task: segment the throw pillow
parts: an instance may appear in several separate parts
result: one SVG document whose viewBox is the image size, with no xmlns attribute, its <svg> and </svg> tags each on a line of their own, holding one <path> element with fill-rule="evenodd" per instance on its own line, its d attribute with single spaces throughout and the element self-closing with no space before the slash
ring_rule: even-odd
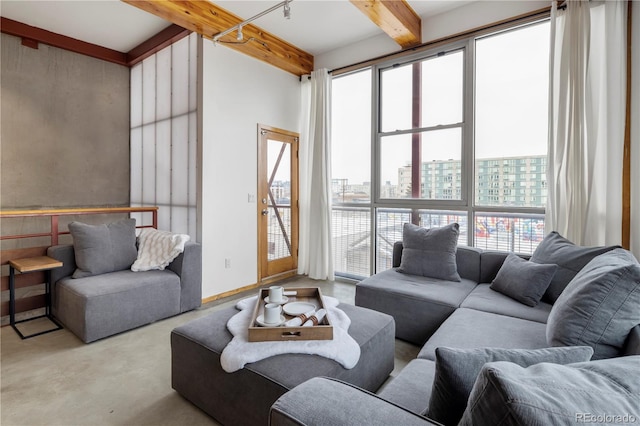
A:
<svg viewBox="0 0 640 426">
<path fill-rule="evenodd" d="M 534 350 L 490 348 L 462 349 L 440 347 L 435 350 L 436 358 L 436 368 L 432 392 L 427 413 L 428 417 L 445 425 L 456 425 L 464 413 L 468 399 L 478 375 L 484 365 L 489 362 L 500 361 L 509 361 L 525 367 L 531 365 L 543 362 L 565 364 L 589 360 L 594 351 L 589 347 L 571 347 L 538 349 Z"/>
<path fill-rule="evenodd" d="M 498 362 L 486 364 L 479 375 L 470 396 L 467 408 L 459 425 L 546 425 L 591 423 L 596 424 L 611 424 L 634 423 L 640 421 L 640 382 L 635 374 L 629 372 L 637 371 L 640 364 L 640 356 L 632 356 L 566 365 L 561 365 L 542 363 L 525 368 L 509 362 Z"/>
<path fill-rule="evenodd" d="M 558 298 L 568 284 L 583 267 L 595 257 L 620 246 L 594 247 L 585 247 L 577 246 L 554 231 L 547 235 L 535 250 L 530 260 L 533 262 L 543 264 L 557 264 L 558 268 L 548 288 L 542 299 L 553 304 Z"/>
<path fill-rule="evenodd" d="M 528 261 L 510 252 L 490 286 L 490 288 L 526 305 L 533 307 L 538 304 L 549 285 L 557 269 L 557 265 L 553 264 L 539 264 Z"/>
<path fill-rule="evenodd" d="M 138 238 L 139 249 L 137 258 L 131 267 L 132 272 L 133 271 L 164 270 L 178 255 L 184 251 L 184 246 L 190 239 L 190 235 L 177 234 L 166 231 L 160 231 L 153 228 L 144 228 L 141 232 Z"/>
<path fill-rule="evenodd" d="M 124 219 L 110 224 L 92 225 L 79 222 L 71 222 L 68 227 L 73 239 L 75 257 L 77 268 L 72 277 L 80 278 L 128 269 L 136 259 L 137 255 L 135 227 L 136 219 Z"/>
<path fill-rule="evenodd" d="M 640 265 L 631 253 L 623 249 L 616 249 L 595 258 L 580 271 L 560 296 L 552 308 L 548 318 L 546 331 L 547 341 L 551 346 L 586 345 L 594 348 L 594 359 L 611 358 L 620 354 L 630 330 L 640 323 Z"/>
<path fill-rule="evenodd" d="M 460 281 L 460 277 L 457 271 L 456 256 L 456 250 L 459 231 L 459 225 L 455 223 L 439 228 L 426 229 L 410 223 L 404 223 L 403 228 L 403 248 L 400 266 L 397 270 L 398 272 L 452 281 Z"/>
</svg>

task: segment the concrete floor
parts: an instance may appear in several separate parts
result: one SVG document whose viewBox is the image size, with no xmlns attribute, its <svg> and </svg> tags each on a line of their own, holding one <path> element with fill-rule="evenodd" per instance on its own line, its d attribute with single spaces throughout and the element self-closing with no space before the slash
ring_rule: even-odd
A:
<svg viewBox="0 0 640 426">
<path fill-rule="evenodd" d="M 62 426 L 117 425 L 217 425 L 214 420 L 177 394 L 171 387 L 170 374 L 170 350 L 169 337 L 172 329 L 187 322 L 228 306 L 233 306 L 238 299 L 254 295 L 257 289 L 210 303 L 196 310 L 86 345 L 67 330 L 61 330 L 22 341 L 10 326 L 1 328 L 1 360 L 0 423 L 4 426 L 58 425 Z M 323 294 L 336 297 L 343 303 L 354 304 L 355 286 L 350 283 L 311 280 L 305 277 L 296 277 L 283 282 L 286 287 L 320 287 Z M 418 354 L 420 348 L 397 340 L 394 375 Z"/>
</svg>

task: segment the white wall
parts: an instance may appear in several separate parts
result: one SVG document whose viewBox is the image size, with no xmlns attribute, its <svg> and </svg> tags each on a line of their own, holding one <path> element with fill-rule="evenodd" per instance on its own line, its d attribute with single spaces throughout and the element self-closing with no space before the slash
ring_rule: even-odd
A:
<svg viewBox="0 0 640 426">
<path fill-rule="evenodd" d="M 632 18 L 633 22 L 632 29 L 632 98 L 631 123 L 631 188 L 631 250 L 640 261 L 640 2 L 634 2 L 632 9 Z"/>
<path fill-rule="evenodd" d="M 220 45 L 215 47 L 212 42 L 205 40 L 203 44 L 202 94 L 202 204 L 203 298 L 227 292 L 257 282 L 257 204 L 249 201 L 249 193 L 255 197 L 257 190 L 257 123 L 292 131 L 299 132 L 300 96 L 300 85 L 298 77 Z M 231 259 L 231 268 L 225 268 L 225 259 Z"/>
<path fill-rule="evenodd" d="M 422 20 L 422 39 L 424 43 L 510 18 L 550 6 L 550 1 L 520 1 L 485 1 L 475 2 L 429 18 Z M 331 69 L 346 66 L 387 54 L 400 51 L 400 47 L 385 34 L 378 36 L 331 51 L 315 57 L 314 65 L 316 69 L 324 68 Z"/>
</svg>

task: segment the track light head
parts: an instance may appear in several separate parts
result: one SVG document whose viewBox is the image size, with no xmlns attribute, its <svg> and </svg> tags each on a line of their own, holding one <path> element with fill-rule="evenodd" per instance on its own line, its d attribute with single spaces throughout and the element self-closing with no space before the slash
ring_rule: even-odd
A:
<svg viewBox="0 0 640 426">
<path fill-rule="evenodd" d="M 284 17 L 287 19 L 290 19 L 291 12 L 290 11 L 289 0 L 285 0 L 283 8 Z"/>
</svg>

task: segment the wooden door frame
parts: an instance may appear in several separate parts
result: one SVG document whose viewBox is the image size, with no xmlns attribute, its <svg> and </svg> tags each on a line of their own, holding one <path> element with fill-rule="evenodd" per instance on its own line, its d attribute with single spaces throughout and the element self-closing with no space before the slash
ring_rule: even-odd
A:
<svg viewBox="0 0 640 426">
<path fill-rule="evenodd" d="M 258 284 L 266 284 L 297 275 L 298 257 L 299 217 L 299 133 L 286 130 L 258 123 L 257 127 L 258 161 L 257 167 L 258 173 L 256 204 L 258 248 L 257 252 L 258 258 Z M 262 232 L 262 211 L 264 207 L 261 198 L 262 197 L 261 190 L 267 183 L 263 171 L 268 169 L 267 158 L 262 141 L 262 130 L 289 138 L 294 138 L 295 142 L 295 146 L 292 145 L 291 154 L 292 163 L 291 176 L 291 240 L 292 247 L 291 256 L 293 259 L 293 269 L 275 275 L 269 276 L 265 266 L 268 253 L 264 253 L 264 247 L 266 247 L 266 234 Z"/>
</svg>

